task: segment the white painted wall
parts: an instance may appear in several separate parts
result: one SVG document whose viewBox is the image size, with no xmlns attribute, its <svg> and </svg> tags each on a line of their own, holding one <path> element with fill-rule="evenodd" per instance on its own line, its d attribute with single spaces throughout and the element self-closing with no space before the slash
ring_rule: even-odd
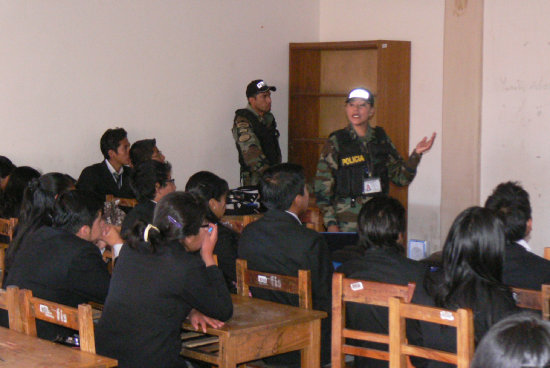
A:
<svg viewBox="0 0 550 368">
<path fill-rule="evenodd" d="M 411 82 L 411 96 L 410 147 L 411 152 L 419 140 L 435 131 L 441 132 L 442 107 L 444 10 L 445 2 L 440 0 L 394 0 L 390 1 L 370 0 L 320 0 L 320 41 L 340 41 L 385 39 L 411 41 L 412 51 Z M 417 176 L 409 189 L 408 239 L 428 240 L 433 251 L 440 248 L 440 232 L 439 225 L 441 190 L 441 140 L 437 140 L 431 151 L 423 157 Z"/>
<path fill-rule="evenodd" d="M 319 22 L 319 4 L 317 0 L 165 0 L 161 1 L 139 0 L 102 1 L 98 0 L 2 0 L 0 5 L 0 119 L 2 130 L 0 137 L 0 154 L 10 157 L 16 165 L 32 165 L 43 172 L 62 171 L 77 177 L 84 166 L 100 161 L 99 138 L 108 127 L 122 126 L 128 131 L 130 141 L 154 137 L 173 167 L 177 185 L 182 188 L 190 175 L 201 169 L 210 170 L 227 179 L 232 187 L 238 185 L 238 168 L 237 155 L 230 130 L 235 109 L 246 105 L 245 88 L 251 79 L 262 78 L 279 88 L 273 95 L 273 111 L 279 123 L 283 154 L 287 156 L 288 74 L 288 42 L 318 42 Z"/>
<path fill-rule="evenodd" d="M 485 0 L 484 40 L 483 98 L 482 121 L 481 196 L 483 203 L 495 186 L 504 181 L 512 180 L 521 182 L 526 190 L 530 193 L 534 225 L 530 245 L 537 254 L 542 255 L 544 246 L 550 246 L 550 210 L 550 194 L 548 190 L 550 179 L 550 131 L 548 122 L 550 117 L 550 25 L 547 18 L 550 13 L 550 2 L 543 0 L 531 0 L 527 2 L 520 0 Z"/>
</svg>

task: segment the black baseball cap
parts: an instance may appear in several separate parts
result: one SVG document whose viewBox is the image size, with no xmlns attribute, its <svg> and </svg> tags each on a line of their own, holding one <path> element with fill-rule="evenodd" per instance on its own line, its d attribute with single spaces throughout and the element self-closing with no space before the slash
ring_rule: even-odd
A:
<svg viewBox="0 0 550 368">
<path fill-rule="evenodd" d="M 268 90 L 272 91 L 276 91 L 276 87 L 274 86 L 269 86 L 264 82 L 265 81 L 260 79 L 258 80 L 254 80 L 247 85 L 246 94 L 247 98 L 252 97 L 253 97 L 259 93 L 268 91 Z"/>
</svg>

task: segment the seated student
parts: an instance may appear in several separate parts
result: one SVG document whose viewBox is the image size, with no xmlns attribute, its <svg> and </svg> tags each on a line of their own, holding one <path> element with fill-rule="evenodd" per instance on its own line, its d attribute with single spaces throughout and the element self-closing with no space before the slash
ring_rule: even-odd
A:
<svg viewBox="0 0 550 368">
<path fill-rule="evenodd" d="M 477 207 L 471 207 L 462 212 L 454 221 L 446 239 L 443 250 L 443 265 L 441 269 L 428 273 L 423 287 L 416 287 L 412 303 L 441 307 L 448 309 L 468 308 L 473 309 L 475 342 L 479 342 L 492 325 L 508 315 L 518 311 L 509 288 L 502 283 L 502 262 L 504 254 L 505 240 L 504 228 L 501 220 L 488 209 Z M 453 327 L 441 326 L 420 321 L 420 337 L 408 331 L 409 343 L 447 351 L 456 352 L 456 331 Z M 414 367 L 455 367 L 453 365 L 432 361 L 419 361 L 411 359 Z"/>
<path fill-rule="evenodd" d="M 156 139 L 144 139 L 133 143 L 129 151 L 132 167 L 135 168 L 145 161 L 152 160 L 158 161 L 164 163 L 165 161 L 165 157 L 156 145 Z"/>
<path fill-rule="evenodd" d="M 4 190 L 6 186 L 9 179 L 9 176 L 14 169 L 16 168 L 14 164 L 8 158 L 4 156 L 0 156 L 0 192 Z"/>
<path fill-rule="evenodd" d="M 102 315 L 96 329 L 96 341 L 97 353 L 118 359 L 120 368 L 129 367 L 186 367 L 186 361 L 180 356 L 181 346 L 180 332 L 183 321 L 189 314 L 193 324 L 197 310 L 212 318 L 224 321 L 232 316 L 232 301 L 221 272 L 214 263 L 213 252 L 217 237 L 217 225 L 206 222 L 206 203 L 196 195 L 182 192 L 174 192 L 163 197 L 157 205 L 153 223 L 148 225 L 142 222 L 136 223 L 125 246 L 121 250 Z M 200 257 L 192 253 L 200 250 Z M 220 326 L 219 321 L 215 321 L 213 326 Z"/>
<path fill-rule="evenodd" d="M 218 265 L 224 275 L 229 291 L 236 292 L 236 264 L 239 234 L 220 223 L 220 221 L 225 212 L 226 200 L 229 189 L 227 181 L 208 171 L 200 171 L 191 176 L 186 185 L 185 190 L 199 194 L 208 204 L 209 208 L 207 212 L 207 220 L 218 225 L 218 239 L 214 251 L 218 259 Z"/>
<path fill-rule="evenodd" d="M 19 212 L 24 192 L 28 184 L 32 179 L 40 177 L 40 173 L 36 170 L 27 166 L 23 166 L 14 169 L 10 175 L 3 194 L 0 209 L 0 217 L 5 218 L 19 217 Z"/>
<path fill-rule="evenodd" d="M 541 320 L 540 317 L 530 312 L 526 312 L 513 315 L 502 320 L 495 324 L 484 337 L 476 349 L 474 358 L 471 364 L 471 368 L 513 368 L 524 367 L 539 368 L 550 367 L 550 322 Z"/>
<path fill-rule="evenodd" d="M 127 132 L 121 128 L 109 129 L 101 136 L 100 144 L 101 151 L 104 156 L 104 161 L 87 167 L 82 172 L 77 183 L 77 188 L 94 192 L 104 197 L 108 194 L 123 198 L 135 198 L 134 194 L 130 186 L 131 169 L 128 165 L 130 164 L 130 159 L 129 152 L 130 144 L 127 138 Z"/>
<path fill-rule="evenodd" d="M 498 185 L 486 201 L 485 207 L 496 212 L 504 223 L 506 236 L 506 242 L 503 271 L 503 283 L 515 287 L 540 290 L 542 284 L 550 284 L 550 261 L 543 258 L 531 252 L 529 246 L 525 240 L 529 235 L 532 229 L 531 207 L 528 193 L 517 182 L 506 182 Z"/>
<path fill-rule="evenodd" d="M 4 285 L 17 285 L 21 289 L 31 289 L 34 296 L 73 307 L 92 301 L 103 303 L 108 293 L 110 275 L 97 247 L 92 243 L 101 237 L 102 229 L 101 209 L 104 202 L 94 197 L 93 193 L 74 190 L 60 195 L 55 205 L 53 220 L 53 227 L 41 226 L 28 232 L 20 239 L 20 243 L 9 269 Z M 52 340 L 72 335 L 73 331 L 45 322 L 37 321 L 37 331 L 39 337 Z"/>
<path fill-rule="evenodd" d="M 14 258 L 21 245 L 25 240 L 28 234 L 33 232 L 43 226 L 52 226 L 52 222 L 54 211 L 55 200 L 61 194 L 74 189 L 75 181 L 69 175 L 55 172 L 45 174 L 37 178 L 31 180 L 24 192 L 17 228 L 17 233 L 7 250 L 5 259 L 6 273 L 9 269 Z"/>
<path fill-rule="evenodd" d="M 152 220 L 156 204 L 166 195 L 176 190 L 176 186 L 174 180 L 171 176 L 171 166 L 169 162 L 164 163 L 153 160 L 148 160 L 135 167 L 132 176 L 132 187 L 139 202 L 127 215 L 123 221 L 121 233 L 124 235 L 131 230 L 137 219 L 149 224 Z"/>
<path fill-rule="evenodd" d="M 298 276 L 298 269 L 311 270 L 313 309 L 329 312 L 329 317 L 322 321 L 321 342 L 321 361 L 323 365 L 330 362 L 330 322 L 332 265 L 330 260 L 328 247 L 323 236 L 319 233 L 303 226 L 298 217 L 308 209 L 309 193 L 305 183 L 303 168 L 295 164 L 285 163 L 270 167 L 264 173 L 259 183 L 261 200 L 268 210 L 262 218 L 246 226 L 241 235 L 238 252 L 239 258 L 246 259 L 250 269 L 293 276 Z M 289 294 L 262 289 L 252 289 L 253 296 L 280 303 L 298 306 L 298 296 Z M 300 364 L 300 356 L 297 351 L 265 359 L 268 364 L 293 366 Z"/>
<path fill-rule="evenodd" d="M 346 277 L 366 280 L 405 285 L 410 282 L 415 282 L 418 288 L 422 287 L 423 276 L 426 269 L 421 263 L 407 258 L 403 244 L 403 237 L 406 225 L 405 210 L 398 200 L 385 196 L 373 198 L 364 204 L 359 214 L 358 225 L 359 244 L 364 250 L 364 256 L 351 260 L 343 264 L 338 271 L 344 273 Z M 388 334 L 388 308 L 348 303 L 346 313 L 347 322 L 350 328 L 384 334 Z M 388 367 L 388 361 L 355 357 L 355 367 Z M 360 343 L 361 346 L 387 350 L 387 346 L 371 343 Z"/>
</svg>

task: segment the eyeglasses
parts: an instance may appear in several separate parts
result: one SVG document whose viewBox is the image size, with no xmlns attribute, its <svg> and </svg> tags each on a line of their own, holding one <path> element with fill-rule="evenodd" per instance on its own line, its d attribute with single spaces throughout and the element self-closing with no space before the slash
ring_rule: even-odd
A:
<svg viewBox="0 0 550 368">
<path fill-rule="evenodd" d="M 173 178 L 172 179 L 168 179 L 167 178 L 166 183 L 175 183 L 175 179 Z"/>
<path fill-rule="evenodd" d="M 207 222 L 207 224 L 200 225 L 201 228 L 208 228 L 210 226 Z"/>
</svg>

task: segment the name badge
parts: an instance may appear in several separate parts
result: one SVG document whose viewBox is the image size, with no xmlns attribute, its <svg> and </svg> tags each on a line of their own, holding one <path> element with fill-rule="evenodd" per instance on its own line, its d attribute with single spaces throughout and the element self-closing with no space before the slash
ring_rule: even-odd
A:
<svg viewBox="0 0 550 368">
<path fill-rule="evenodd" d="M 363 187 L 363 195 L 378 193 L 382 191 L 381 186 L 380 178 L 375 177 L 371 177 L 364 180 Z"/>
</svg>

